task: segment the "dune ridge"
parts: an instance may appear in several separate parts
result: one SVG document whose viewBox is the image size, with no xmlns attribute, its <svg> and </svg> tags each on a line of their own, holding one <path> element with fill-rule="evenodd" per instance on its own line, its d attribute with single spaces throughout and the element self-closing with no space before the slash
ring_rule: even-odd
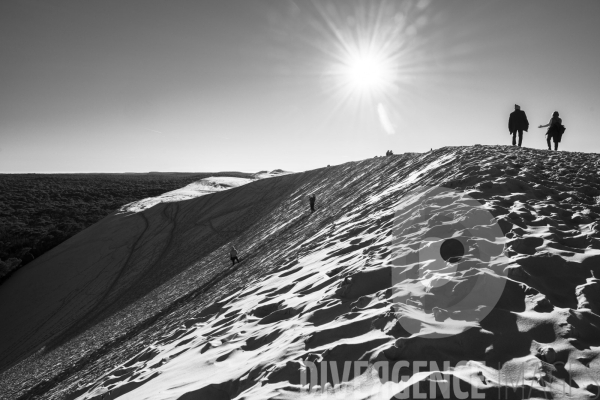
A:
<svg viewBox="0 0 600 400">
<path fill-rule="evenodd" d="M 143 211 L 161 203 L 165 203 L 178 202 L 195 198 L 220 191 L 226 190 L 244 185 L 258 179 L 262 179 L 289 174 L 289 172 L 278 169 L 271 171 L 261 171 L 246 178 L 242 177 L 228 176 L 213 176 L 199 180 L 179 189 L 164 193 L 158 196 L 142 199 L 123 206 L 119 210 L 119 212 L 126 213 L 133 213 Z"/>
<path fill-rule="evenodd" d="M 129 269 L 108 292 L 98 289 L 101 304 L 110 298 L 118 299 L 101 309 L 97 318 L 84 323 L 76 336 L 67 337 L 53 348 L 33 355 L 1 374 L 0 388 L 12 398 L 87 399 L 229 399 L 312 398 L 314 391 L 344 391 L 346 398 L 389 398 L 401 392 L 411 396 L 435 387 L 458 399 L 457 392 L 479 393 L 486 398 L 579 398 L 597 397 L 600 378 L 600 298 L 599 157 L 595 154 L 552 152 L 502 146 L 445 147 L 425 154 L 410 154 L 374 159 L 258 181 L 230 190 L 178 203 L 160 204 L 138 214 L 153 222 L 165 215 L 183 230 L 161 237 L 168 224 L 164 221 L 151 236 L 120 236 L 115 241 L 126 248 L 141 237 L 148 242 L 141 266 L 158 257 L 150 249 L 163 241 L 188 243 L 176 248 L 183 254 L 193 248 L 189 236 L 207 238 L 205 250 L 186 257 L 162 252 L 169 261 L 158 265 L 156 274 L 135 275 L 142 267 Z M 408 249 L 421 232 L 430 232 L 450 223 L 433 217 L 422 220 L 425 231 L 415 222 L 415 236 L 393 237 L 397 205 L 423 186 L 440 186 L 472 197 L 494 217 L 486 225 L 497 225 L 503 234 L 494 242 L 503 249 L 491 258 L 485 271 L 470 267 L 455 277 L 454 294 L 475 278 L 504 284 L 500 297 L 481 319 L 483 309 L 474 303 L 453 312 L 450 303 L 441 307 L 435 290 L 420 290 L 423 279 L 408 269 L 396 282 L 392 277 L 398 249 Z M 124 231 L 125 217 L 114 215 L 57 248 L 55 256 L 89 247 L 104 232 Z M 128 302 L 124 293 L 140 276 L 163 280 L 162 269 L 183 264 L 176 273 Z M 374 365 L 395 365 L 420 361 L 436 366 L 437 370 L 399 369 L 409 380 L 402 381 Z M 66 334 L 48 327 L 57 314 L 49 314 L 41 326 L 37 344 L 47 343 L 47 336 Z M 233 240 L 241 251 L 243 263 L 232 268 L 226 262 L 227 247 Z M 65 314 L 76 326 L 90 311 L 79 303 Z M 35 336 L 26 346 L 4 333 L 2 355 L 10 348 L 35 347 Z M 181 223 L 200 214 L 210 221 L 205 232 Z M 300 379 L 319 376 L 319 386 L 310 394 Z M 307 211 L 306 194 L 317 192 L 317 213 Z M 456 330 L 444 337 L 432 339 L 428 332 L 439 328 Z M 345 362 L 363 362 L 363 370 L 342 370 Z M 53 267 L 54 257 L 38 262 L 38 269 Z M 35 279 L 35 270 L 14 285 Z M 215 240 L 227 227 L 236 232 Z M 0 290 L 0 300 L 15 298 Z M 340 365 L 338 372 L 326 367 Z M 63 295 L 74 296 L 72 288 Z"/>
</svg>

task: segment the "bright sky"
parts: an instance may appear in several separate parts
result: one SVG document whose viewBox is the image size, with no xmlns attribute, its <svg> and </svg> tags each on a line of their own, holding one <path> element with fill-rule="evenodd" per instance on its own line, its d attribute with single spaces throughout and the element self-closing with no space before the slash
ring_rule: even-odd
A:
<svg viewBox="0 0 600 400">
<path fill-rule="evenodd" d="M 195 1 L 105 0 L 75 1 L 35 0 L 0 1 L 0 172 L 251 171 L 279 168 L 298 171 L 381 155 L 391 148 L 396 154 L 451 145 L 510 144 L 506 121 L 517 102 L 527 114 L 531 124 L 523 145 L 545 149 L 544 129 L 537 129 L 557 109 L 567 129 L 560 148 L 570 151 L 599 152 L 598 115 L 600 104 L 600 2 L 596 0 L 566 1 L 375 1 L 209 0 Z"/>
</svg>

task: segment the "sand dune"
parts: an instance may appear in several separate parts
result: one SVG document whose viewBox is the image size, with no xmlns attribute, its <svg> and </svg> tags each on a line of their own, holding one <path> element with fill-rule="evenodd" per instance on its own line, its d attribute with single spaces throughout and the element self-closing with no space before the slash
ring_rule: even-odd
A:
<svg viewBox="0 0 600 400">
<path fill-rule="evenodd" d="M 324 391 L 338 398 L 417 398 L 419 392 L 452 398 L 594 398 L 600 392 L 600 299 L 599 156 L 591 154 L 550 152 L 499 146 L 438 149 L 434 152 L 379 158 L 265 180 L 190 200 L 158 205 L 131 215 L 113 215 L 57 248 L 0 291 L 0 318 L 10 323 L 0 339 L 3 359 L 19 360 L 29 351 L 54 342 L 54 348 L 32 355 L 2 374 L 2 389 L 11 398 L 33 394 L 52 399 L 309 399 Z M 242 264 L 230 268 L 226 248 L 234 242 L 241 251 Z M 317 213 L 307 211 L 306 193 L 317 192 Z"/>
<path fill-rule="evenodd" d="M 258 179 L 263 179 L 288 174 L 290 173 L 282 170 L 275 170 L 270 172 L 262 171 L 254 174 L 252 178 L 247 178 L 220 176 L 205 178 L 179 189 L 165 193 L 159 196 L 139 200 L 123 206 L 119 211 L 127 213 L 142 211 L 161 203 L 168 203 L 189 200 L 194 198 L 244 185 Z"/>
</svg>

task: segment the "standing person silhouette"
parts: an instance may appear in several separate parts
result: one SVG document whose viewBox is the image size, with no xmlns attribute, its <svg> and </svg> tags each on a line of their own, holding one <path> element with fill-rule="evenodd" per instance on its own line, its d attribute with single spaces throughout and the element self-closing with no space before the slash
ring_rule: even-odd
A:
<svg viewBox="0 0 600 400">
<path fill-rule="evenodd" d="M 558 144 L 561 140 L 562 133 L 562 120 L 559 116 L 559 112 L 555 111 L 552 115 L 551 119 L 549 120 L 548 124 L 544 125 L 539 125 L 539 128 L 543 128 L 548 127 L 548 129 L 546 133 L 547 139 L 548 150 L 552 150 L 551 147 L 551 139 L 553 140 L 555 147 L 554 151 L 558 150 Z"/>
<path fill-rule="evenodd" d="M 311 194 L 309 197 L 309 200 L 311 212 L 312 214 L 315 210 L 315 206 L 316 198 L 315 194 Z"/>
<path fill-rule="evenodd" d="M 526 115 L 524 111 L 520 109 L 519 105 L 515 104 L 515 110 L 510 114 L 509 119 L 508 126 L 509 132 L 512 136 L 512 144 L 513 146 L 517 145 L 516 137 L 518 132 L 518 146 L 521 147 L 523 134 L 523 131 L 528 131 L 529 123 Z"/>
</svg>

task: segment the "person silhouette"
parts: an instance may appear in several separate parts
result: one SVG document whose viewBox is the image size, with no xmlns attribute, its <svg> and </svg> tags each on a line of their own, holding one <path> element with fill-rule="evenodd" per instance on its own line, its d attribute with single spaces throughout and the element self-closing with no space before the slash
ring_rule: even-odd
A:
<svg viewBox="0 0 600 400">
<path fill-rule="evenodd" d="M 232 262 L 232 266 L 235 265 L 236 261 L 238 263 L 240 262 L 237 256 L 238 253 L 236 248 L 233 246 L 231 246 L 230 254 L 230 258 Z"/>
<path fill-rule="evenodd" d="M 309 201 L 311 212 L 311 213 L 315 211 L 316 194 L 311 194 L 309 197 Z"/>
<path fill-rule="evenodd" d="M 554 151 L 558 150 L 558 144 L 561 140 L 562 132 L 562 120 L 559 116 L 559 111 L 554 111 L 552 116 L 548 123 L 544 125 L 539 125 L 538 129 L 539 128 L 543 128 L 548 127 L 548 129 L 546 133 L 547 139 L 548 150 L 552 150 L 551 147 L 551 138 L 554 143 L 555 147 Z"/>
<path fill-rule="evenodd" d="M 517 145 L 516 137 L 518 133 L 518 146 L 521 147 L 522 143 L 523 131 L 528 131 L 529 123 L 526 115 L 524 111 L 520 109 L 519 105 L 515 104 L 515 110 L 510 114 L 509 119 L 508 126 L 509 132 L 512 136 L 512 144 L 513 146 Z"/>
</svg>

